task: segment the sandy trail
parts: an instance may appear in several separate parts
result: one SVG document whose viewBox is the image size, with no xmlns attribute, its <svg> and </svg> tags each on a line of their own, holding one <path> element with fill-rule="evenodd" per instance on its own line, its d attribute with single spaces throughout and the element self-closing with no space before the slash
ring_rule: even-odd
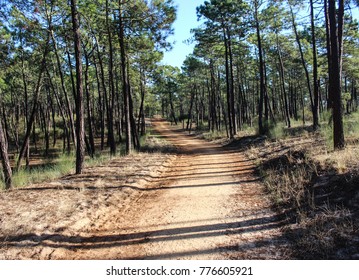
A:
<svg viewBox="0 0 359 280">
<path fill-rule="evenodd" d="M 128 187 L 138 194 L 123 207 L 112 206 L 101 212 L 95 220 L 84 221 L 84 225 L 80 226 L 77 233 L 71 232 L 54 233 L 42 238 L 40 244 L 36 244 L 37 254 L 28 255 L 15 255 L 15 258 L 79 259 L 283 259 L 287 258 L 289 247 L 281 231 L 284 221 L 270 209 L 270 204 L 263 194 L 263 188 L 254 174 L 254 165 L 243 156 L 240 152 L 218 146 L 170 128 L 168 124 L 157 119 L 153 123 L 155 129 L 170 142 L 178 147 L 179 154 L 174 160 L 170 161 L 162 173 L 151 177 L 151 183 Z M 92 223 L 90 230 L 86 223 Z"/>
</svg>

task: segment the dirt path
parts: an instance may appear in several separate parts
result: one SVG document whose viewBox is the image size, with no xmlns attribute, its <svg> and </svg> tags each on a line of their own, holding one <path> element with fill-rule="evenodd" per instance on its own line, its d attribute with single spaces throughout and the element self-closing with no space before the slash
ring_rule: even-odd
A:
<svg viewBox="0 0 359 280">
<path fill-rule="evenodd" d="M 97 214 L 93 216 L 94 207 L 88 207 L 87 217 L 79 216 L 77 221 L 78 226 L 44 234 L 31 234 L 27 237 L 9 237 L 1 243 L 9 250 L 5 258 L 93 259 L 283 259 L 288 257 L 288 242 L 282 237 L 281 226 L 285 223 L 270 208 L 270 202 L 264 197 L 262 187 L 253 173 L 254 167 L 241 153 L 215 145 L 171 129 L 165 122 L 159 120 L 152 122 L 163 137 L 177 146 L 179 150 L 179 156 L 169 158 L 160 172 L 147 174 L 147 179 L 138 184 L 129 185 L 125 189 L 132 194 L 126 203 L 114 200 L 105 208 L 100 204 L 96 205 Z M 100 193 L 113 198 L 114 194 Z"/>
</svg>

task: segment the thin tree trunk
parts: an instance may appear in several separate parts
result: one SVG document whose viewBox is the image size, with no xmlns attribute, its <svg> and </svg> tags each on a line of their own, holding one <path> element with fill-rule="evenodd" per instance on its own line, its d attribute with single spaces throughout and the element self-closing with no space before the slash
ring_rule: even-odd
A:
<svg viewBox="0 0 359 280">
<path fill-rule="evenodd" d="M 170 102 L 171 112 L 171 116 L 175 124 L 176 126 L 177 124 L 177 120 L 175 114 L 173 102 L 173 95 L 171 91 L 171 89 L 169 89 L 169 96 Z"/>
<path fill-rule="evenodd" d="M 233 112 L 230 110 L 232 110 L 231 101 L 232 100 L 231 95 L 230 73 L 229 58 L 228 59 L 229 54 L 228 45 L 228 40 L 226 32 L 224 30 L 224 34 L 225 52 L 225 59 L 226 79 L 227 99 L 228 120 L 229 130 L 229 138 L 233 140 L 234 136 L 232 124 L 232 117 L 231 117 Z"/>
<path fill-rule="evenodd" d="M 263 110 L 265 94 L 265 86 L 264 69 L 263 54 L 262 49 L 262 45 L 260 31 L 258 13 L 258 1 L 256 0 L 255 3 L 255 12 L 256 30 L 258 47 L 259 63 L 260 85 L 260 92 L 258 108 L 258 118 L 259 134 L 262 135 L 266 133 L 268 129 L 267 122 L 264 126 L 263 124 Z"/>
<path fill-rule="evenodd" d="M 188 114 L 188 118 L 187 123 L 186 130 L 190 130 L 189 129 L 190 122 L 192 122 L 192 112 L 194 100 L 195 93 L 195 89 L 192 89 L 191 94 L 190 106 Z"/>
<path fill-rule="evenodd" d="M 145 74 L 144 74 L 142 69 L 140 69 L 140 84 L 141 100 L 139 113 L 138 118 L 138 133 L 139 133 L 143 136 L 145 133 L 145 120 L 144 107 L 144 103 L 146 88 L 146 79 Z"/>
<path fill-rule="evenodd" d="M 344 11 L 342 8 L 344 4 L 344 0 L 339 0 L 338 19 L 337 17 L 337 13 L 335 0 L 329 0 L 329 4 L 328 7 L 329 11 L 330 33 L 331 59 L 331 72 L 329 85 L 330 85 L 329 91 L 330 90 L 333 103 L 332 102 L 333 116 L 333 125 L 334 147 L 336 149 L 343 149 L 345 145 L 344 134 L 342 110 L 342 99 L 341 95 L 342 91 L 341 80 L 341 56 L 342 39 L 341 37 L 343 33 L 343 25 L 340 21 L 342 20 Z"/>
<path fill-rule="evenodd" d="M 0 154 L 2 162 L 4 178 L 5 182 L 5 188 L 7 189 L 11 188 L 12 184 L 12 171 L 8 155 L 8 146 L 7 142 L 5 138 L 5 134 L 3 128 L 1 120 L 0 121 Z"/>
<path fill-rule="evenodd" d="M 53 83 L 52 79 L 48 70 L 47 68 L 46 70 L 50 85 L 55 96 L 60 113 L 61 116 L 64 124 L 64 130 L 65 136 L 67 140 L 67 152 L 69 155 L 71 151 L 70 136 L 68 126 L 62 104 L 61 105 L 60 99 L 56 90 Z"/>
<path fill-rule="evenodd" d="M 302 65 L 305 72 L 306 78 L 307 86 L 309 93 L 311 104 L 312 113 L 313 117 L 313 124 L 316 122 L 318 121 L 314 119 L 318 117 L 317 115 L 316 115 L 314 102 L 313 99 L 313 95 L 310 78 L 309 73 L 306 62 L 304 58 L 304 55 L 301 43 L 297 30 L 297 26 L 296 26 L 294 14 L 291 7 L 291 9 L 292 23 L 296 38 L 296 39 L 300 53 Z"/>
<path fill-rule="evenodd" d="M 88 77 L 89 61 L 89 54 L 85 52 L 85 60 L 86 64 L 85 69 L 85 88 L 87 104 L 87 120 L 89 131 L 89 145 L 90 155 L 93 159 L 95 152 L 95 148 L 94 137 L 92 120 L 91 105 L 91 101 L 89 85 Z"/>
<path fill-rule="evenodd" d="M 312 111 L 313 111 L 313 126 L 314 130 L 317 130 L 320 125 L 319 120 L 319 110 L 320 98 L 319 93 L 318 72 L 317 51 L 316 41 L 315 26 L 314 17 L 314 13 L 313 0 L 310 0 L 311 18 L 311 26 L 312 40 L 313 62 L 313 78 L 314 100 L 314 107 Z"/>
<path fill-rule="evenodd" d="M 114 106 L 115 94 L 114 75 L 114 71 L 113 60 L 114 62 L 113 54 L 112 35 L 112 31 L 110 27 L 109 16 L 109 2 L 110 1 L 106 0 L 106 25 L 108 36 L 109 58 L 109 67 L 108 71 L 109 79 L 109 102 L 108 111 L 109 109 L 108 116 L 109 116 L 108 121 L 108 140 L 109 142 L 111 155 L 115 155 L 116 153 L 116 145 L 114 133 Z"/>
<path fill-rule="evenodd" d="M 64 75 L 62 69 L 60 58 L 59 53 L 58 55 L 58 50 L 55 37 L 54 36 L 53 32 L 50 32 L 52 39 L 57 65 L 58 70 L 60 78 L 61 86 L 63 92 L 65 97 L 66 105 L 66 106 L 68 113 L 70 123 L 70 127 L 72 135 L 72 139 L 74 143 L 75 147 L 76 146 L 76 142 L 75 123 L 73 117 L 73 113 L 67 90 L 65 84 Z"/>
<path fill-rule="evenodd" d="M 133 140 L 134 146 L 134 147 L 138 152 L 140 149 L 140 143 L 136 127 L 136 121 L 134 117 L 133 102 L 131 94 L 131 89 L 130 78 L 128 74 L 127 79 L 128 79 L 127 82 L 129 89 L 129 107 L 130 115 L 131 131 L 131 135 Z M 129 69 L 129 65 L 127 65 L 127 69 Z"/>
<path fill-rule="evenodd" d="M 284 65 L 282 57 L 281 50 L 279 43 L 278 34 L 277 35 L 277 45 L 279 61 L 280 71 L 281 84 L 283 93 L 284 105 L 285 112 L 287 124 L 290 129 L 291 126 L 290 115 L 289 113 L 288 100 L 285 85 Z"/>
<path fill-rule="evenodd" d="M 108 101 L 107 91 L 105 79 L 103 62 L 102 59 L 98 46 L 97 44 L 97 50 L 99 62 L 100 70 L 100 74 L 101 82 L 103 90 L 103 95 L 102 106 L 101 110 L 107 111 L 103 113 L 105 115 L 106 113 L 107 123 L 108 123 L 110 118 L 109 114 Z M 103 124 L 103 126 L 101 129 L 101 148 L 103 151 L 104 145 L 104 133 L 105 127 Z M 103 118 L 105 118 L 104 115 Z"/>
<path fill-rule="evenodd" d="M 234 81 L 233 64 L 233 60 L 232 41 L 230 31 L 228 28 L 228 51 L 229 59 L 230 87 L 230 94 L 231 112 L 231 116 L 230 120 L 232 123 L 233 136 L 237 134 L 236 116 L 235 103 Z"/>
<path fill-rule="evenodd" d="M 46 40 L 45 47 L 40 66 L 40 70 L 36 84 L 35 90 L 34 92 L 33 107 L 27 123 L 26 131 L 24 141 L 20 150 L 20 151 L 16 165 L 16 170 L 19 170 L 22 160 L 24 157 L 27 150 L 29 150 L 28 145 L 29 147 L 29 140 L 31 132 L 32 127 L 34 122 L 36 113 L 38 108 L 38 102 L 40 94 L 42 83 L 43 75 L 45 71 L 46 67 L 46 60 L 49 50 L 50 32 L 48 32 L 48 35 Z"/>
<path fill-rule="evenodd" d="M 77 5 L 76 0 L 71 0 L 71 9 L 72 21 L 74 37 L 74 42 L 76 65 L 76 137 L 77 141 L 76 152 L 76 174 L 81 174 L 83 170 L 84 159 L 85 151 L 85 140 L 84 119 L 83 96 L 82 73 L 82 67 L 81 42 L 79 20 L 79 15 L 77 9 Z"/>
<path fill-rule="evenodd" d="M 119 37 L 121 57 L 122 79 L 123 90 L 124 98 L 125 120 L 126 136 L 126 153 L 128 154 L 132 153 L 133 148 L 132 145 L 131 118 L 130 113 L 131 115 L 130 108 L 130 90 L 128 82 L 128 78 L 127 59 L 126 55 L 124 27 L 122 11 L 122 5 L 121 0 L 119 0 Z"/>
</svg>

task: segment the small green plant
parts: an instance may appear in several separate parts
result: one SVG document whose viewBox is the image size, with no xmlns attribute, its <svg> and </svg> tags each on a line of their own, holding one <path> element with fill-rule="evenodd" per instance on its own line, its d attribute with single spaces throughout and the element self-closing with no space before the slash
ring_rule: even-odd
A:
<svg viewBox="0 0 359 280">
<path fill-rule="evenodd" d="M 320 129 L 320 132 L 322 137 L 325 141 L 327 150 L 330 151 L 334 150 L 333 149 L 333 129 L 331 124 L 329 124 L 325 123 L 324 125 L 323 123 Z"/>
<path fill-rule="evenodd" d="M 5 189 L 5 184 L 3 174 L 4 173 L 0 172 L 0 191 L 1 191 Z"/>
<path fill-rule="evenodd" d="M 268 127 L 267 134 L 268 138 L 272 140 L 277 140 L 283 138 L 285 135 L 284 127 L 283 123 L 275 123 L 271 122 L 266 126 Z"/>
<path fill-rule="evenodd" d="M 344 121 L 344 134 L 348 137 L 352 138 L 359 139 L 359 112 L 356 112 L 345 116 Z"/>
<path fill-rule="evenodd" d="M 214 130 L 216 131 L 212 131 L 206 132 L 202 134 L 204 139 L 210 141 L 211 141 L 219 139 L 225 138 L 227 135 L 225 131 L 220 131 Z"/>
<path fill-rule="evenodd" d="M 196 127 L 196 131 L 200 132 L 207 131 L 208 129 L 208 122 L 200 122 Z"/>
<path fill-rule="evenodd" d="M 73 155 L 62 154 L 51 162 L 47 162 L 41 165 L 33 167 L 28 168 L 21 168 L 16 172 L 14 172 L 12 178 L 13 188 L 25 187 L 30 184 L 39 183 L 57 178 L 61 176 L 69 173 L 73 170 L 74 164 L 75 159 Z M 3 189 L 4 180 L 1 177 L 0 185 Z"/>
<path fill-rule="evenodd" d="M 92 158 L 90 158 L 87 160 L 85 162 L 86 167 L 90 167 L 94 166 L 101 165 L 105 162 L 111 159 L 111 156 L 108 154 L 97 154 Z"/>
</svg>

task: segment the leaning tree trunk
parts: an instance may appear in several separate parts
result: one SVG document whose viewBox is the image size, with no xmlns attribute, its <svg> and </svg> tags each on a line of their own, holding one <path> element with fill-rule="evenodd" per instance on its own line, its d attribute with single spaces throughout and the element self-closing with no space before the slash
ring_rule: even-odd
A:
<svg viewBox="0 0 359 280">
<path fill-rule="evenodd" d="M 53 44 L 54 52 L 56 59 L 57 66 L 60 78 L 61 86 L 62 90 L 64 94 L 66 103 L 67 111 L 69 117 L 70 127 L 74 144 L 76 144 L 76 140 L 75 127 L 73 117 L 73 113 L 70 101 L 67 90 L 65 85 L 65 81 L 60 58 L 58 51 L 56 40 L 54 36 L 53 32 L 50 32 L 52 39 Z"/>
<path fill-rule="evenodd" d="M 42 58 L 41 64 L 40 66 L 40 70 L 37 81 L 34 94 L 33 105 L 31 113 L 27 123 L 26 131 L 24 140 L 22 145 L 20 151 L 16 165 L 16 169 L 18 170 L 20 168 L 23 157 L 24 158 L 25 154 L 28 149 L 30 136 L 32 127 L 35 120 L 35 116 L 38 108 L 38 104 L 41 88 L 43 76 L 44 73 L 46 68 L 46 58 L 48 54 L 49 50 L 50 32 L 48 32 L 45 48 Z"/>
<path fill-rule="evenodd" d="M 294 14 L 291 8 L 291 11 L 292 23 L 295 34 L 296 40 L 299 48 L 301 59 L 302 64 L 305 72 L 307 84 L 308 89 L 311 103 L 311 106 L 313 118 L 313 127 L 317 128 L 318 124 L 318 117 L 317 112 L 315 109 L 315 105 L 313 99 L 313 92 L 311 87 L 311 83 L 308 69 L 307 64 L 305 60 L 303 51 L 300 39 L 298 33 L 294 15 Z"/>
</svg>

